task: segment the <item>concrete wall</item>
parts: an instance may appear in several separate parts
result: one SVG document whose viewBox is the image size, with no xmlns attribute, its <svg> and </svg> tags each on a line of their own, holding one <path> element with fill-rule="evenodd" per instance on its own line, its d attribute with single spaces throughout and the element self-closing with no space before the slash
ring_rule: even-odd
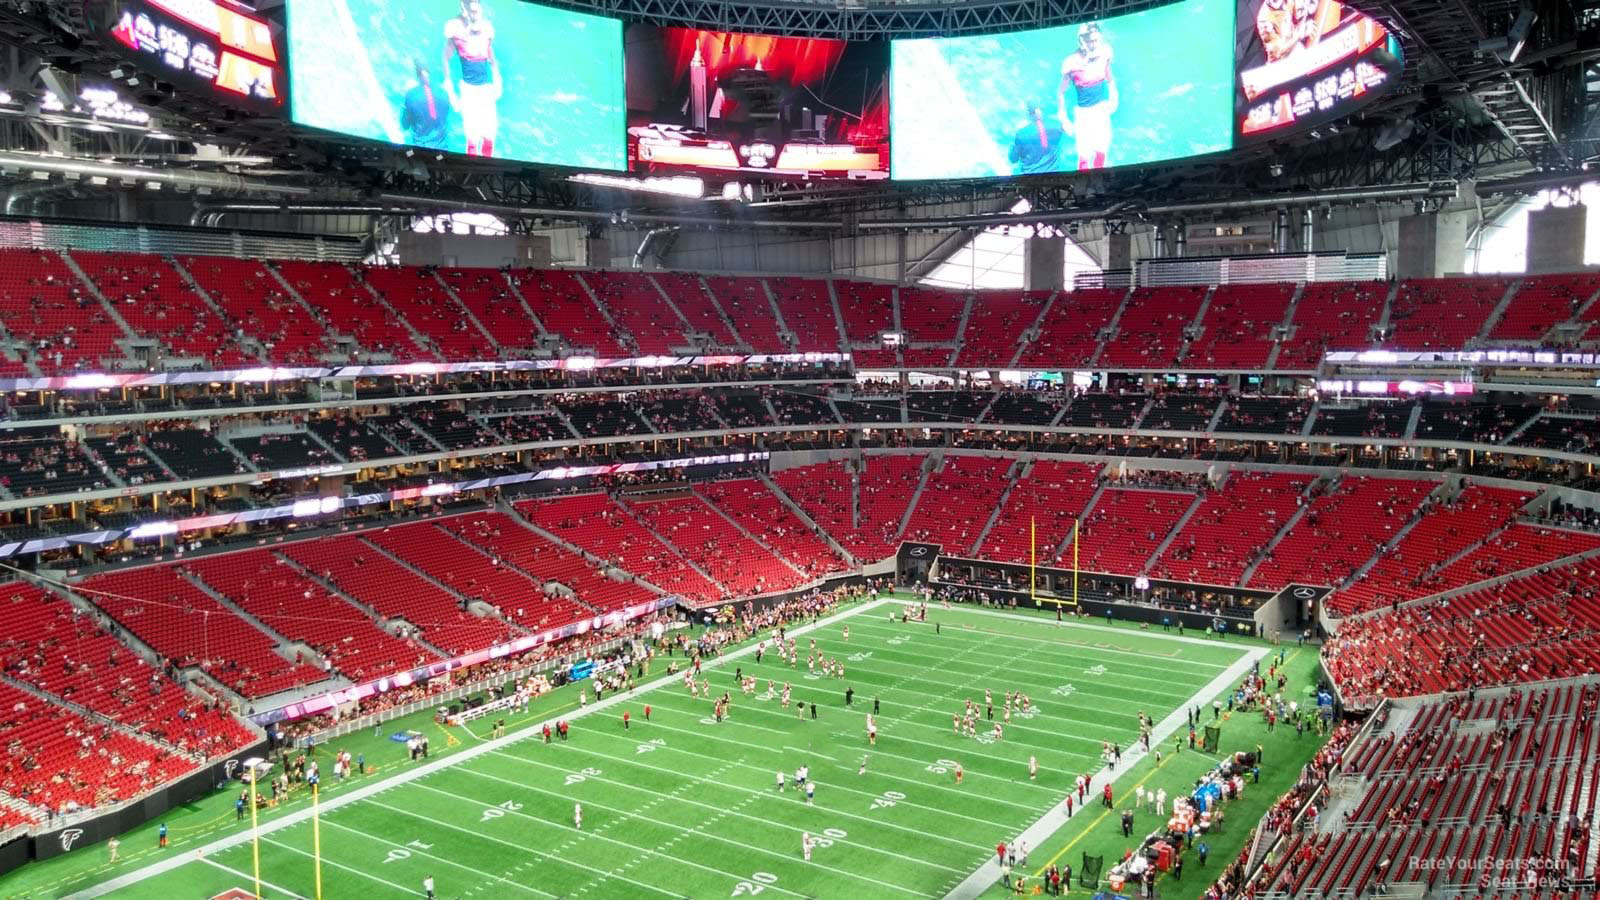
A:
<svg viewBox="0 0 1600 900">
<path fill-rule="evenodd" d="M 1531 211 L 1528 216 L 1527 231 L 1526 272 L 1530 274 L 1579 271 L 1583 268 L 1586 237 L 1587 207 L 1580 203 L 1565 207 L 1552 206 L 1542 210 Z"/>
<path fill-rule="evenodd" d="M 549 267 L 553 263 L 551 238 L 541 235 L 520 235 L 486 236 L 406 232 L 400 236 L 397 251 L 401 263 L 408 265 L 438 265 L 491 268 L 506 266 L 529 268 Z"/>
<path fill-rule="evenodd" d="M 1024 244 L 1024 290 L 1061 290 L 1064 286 L 1065 236 L 1028 238 Z"/>
</svg>

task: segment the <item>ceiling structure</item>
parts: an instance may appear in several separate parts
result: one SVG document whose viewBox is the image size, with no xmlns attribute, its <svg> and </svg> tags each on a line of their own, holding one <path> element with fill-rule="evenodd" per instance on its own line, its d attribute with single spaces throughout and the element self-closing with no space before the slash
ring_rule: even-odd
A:
<svg viewBox="0 0 1600 900">
<path fill-rule="evenodd" d="M 0 179 L 26 198 L 61 192 L 159 186 L 195 195 L 197 224 L 220 221 L 231 202 L 370 210 L 387 214 L 486 210 L 526 229 L 554 220 L 619 225 L 625 210 L 629 226 L 754 227 L 851 234 L 883 227 L 945 229 L 955 226 L 943 212 L 955 204 L 978 213 L 1004 211 L 1024 197 L 1036 214 L 1071 219 L 1138 218 L 1146 209 L 1177 208 L 1193 219 L 1240 204 L 1297 205 L 1362 198 L 1366 189 L 1407 187 L 1430 202 L 1462 180 L 1476 180 L 1480 196 L 1503 184 L 1519 190 L 1581 178 L 1589 163 L 1600 165 L 1600 0 L 1372 0 L 1364 9 L 1400 36 L 1406 52 L 1405 78 L 1392 92 L 1344 121 L 1231 153 L 1152 166 L 1025 179 L 913 184 L 761 183 L 747 201 L 670 198 L 571 182 L 568 172 L 400 150 L 300 132 L 283 119 L 244 113 L 143 77 L 101 42 L 109 4 L 92 0 L 0 0 L 0 142 Z M 1080 21 L 1161 5 L 1153 0 L 964 0 L 940 3 L 881 0 L 554 0 L 556 5 L 631 19 L 720 29 L 861 38 L 988 32 Z M 87 85 L 110 86 L 151 121 L 125 124 L 46 108 L 49 97 L 76 97 Z M 1520 56 L 1483 49 L 1512 30 L 1519 17 L 1531 22 Z M 95 161 L 100 169 L 78 172 L 59 161 L 45 168 L 26 153 Z M 273 0 L 254 4 L 270 14 Z"/>
</svg>

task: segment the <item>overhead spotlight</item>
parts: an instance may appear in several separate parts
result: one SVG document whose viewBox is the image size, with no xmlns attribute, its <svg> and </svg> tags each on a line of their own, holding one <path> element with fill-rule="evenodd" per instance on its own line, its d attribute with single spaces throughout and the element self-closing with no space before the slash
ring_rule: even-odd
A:
<svg viewBox="0 0 1600 900">
<path fill-rule="evenodd" d="M 1272 163 L 1269 167 L 1269 172 L 1272 177 L 1277 178 L 1282 177 L 1284 170 L 1282 164 L 1278 163 Z"/>
</svg>

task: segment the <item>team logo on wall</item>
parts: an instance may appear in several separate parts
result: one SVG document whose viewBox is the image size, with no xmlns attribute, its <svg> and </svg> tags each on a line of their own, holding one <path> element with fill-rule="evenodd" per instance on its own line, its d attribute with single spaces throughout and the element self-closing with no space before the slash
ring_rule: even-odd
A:
<svg viewBox="0 0 1600 900">
<path fill-rule="evenodd" d="M 235 758 L 227 760 L 224 765 L 224 771 L 225 779 L 230 780 L 235 776 L 240 764 L 239 760 Z"/>
<path fill-rule="evenodd" d="M 923 557 L 928 555 L 929 549 L 927 546 L 917 546 L 910 549 L 909 554 L 914 557 Z"/>
<path fill-rule="evenodd" d="M 83 830 L 76 828 L 70 828 L 62 831 L 59 836 L 60 844 L 63 852 L 70 851 L 76 842 L 83 835 Z"/>
</svg>

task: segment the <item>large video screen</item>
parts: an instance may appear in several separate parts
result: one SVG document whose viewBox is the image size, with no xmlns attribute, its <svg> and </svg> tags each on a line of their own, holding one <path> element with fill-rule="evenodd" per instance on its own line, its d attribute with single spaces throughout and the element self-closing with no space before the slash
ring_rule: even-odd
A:
<svg viewBox="0 0 1600 900">
<path fill-rule="evenodd" d="M 625 159 L 622 36 L 620 20 L 559 10 L 516 0 L 287 0 L 287 24 L 293 121 L 302 125 L 395 144 L 487 157 L 596 169 L 623 169 Z"/>
<path fill-rule="evenodd" d="M 629 162 L 634 171 L 656 173 L 693 169 L 800 177 L 874 179 L 889 177 L 888 44 L 730 33 L 640 24 L 629 27 L 626 42 Z"/>
<path fill-rule="evenodd" d="M 211 92 L 217 99 L 261 112 L 281 112 L 285 98 L 278 38 L 268 20 L 249 7 L 229 0 L 122 0 L 116 8 L 110 35 L 127 56 L 137 61 L 143 69 L 185 90 Z"/>
<path fill-rule="evenodd" d="M 892 178 L 913 179 L 1017 176 L 1147 163 L 1231 149 L 1233 142 L 1234 0 L 1187 0 L 1156 9 L 1108 19 L 1009 34 L 893 41 L 891 73 Z"/>
<path fill-rule="evenodd" d="M 1238 0 L 1238 82 L 1235 107 L 1242 138 L 1277 134 L 1292 127 L 1307 127 L 1344 116 L 1396 84 L 1403 71 L 1403 53 L 1399 41 L 1378 22 L 1337 0 Z"/>
</svg>

